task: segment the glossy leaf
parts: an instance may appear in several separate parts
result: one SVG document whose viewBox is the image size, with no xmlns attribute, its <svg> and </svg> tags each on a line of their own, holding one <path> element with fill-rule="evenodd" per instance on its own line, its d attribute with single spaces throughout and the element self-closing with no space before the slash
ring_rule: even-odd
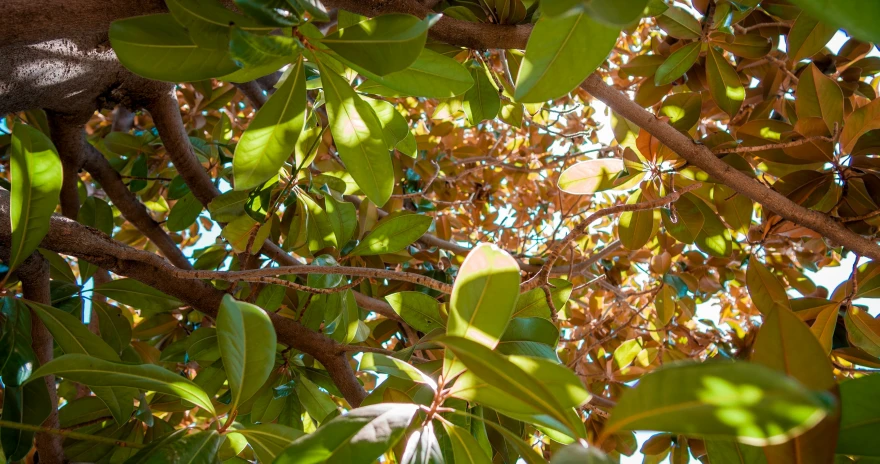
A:
<svg viewBox="0 0 880 464">
<path fill-rule="evenodd" d="M 686 73 L 693 65 L 699 56 L 701 47 L 701 42 L 693 42 L 682 47 L 671 54 L 659 67 L 656 72 L 654 79 L 655 85 L 660 86 L 670 84 Z"/>
<path fill-rule="evenodd" d="M 880 444 L 874 438 L 880 427 L 880 406 L 874 399 L 877 390 L 880 386 L 880 377 L 871 375 L 843 381 L 840 385 L 841 410 L 840 429 L 838 436 L 837 453 L 851 455 L 880 457 Z"/>
<path fill-rule="evenodd" d="M 267 380 L 274 366 L 277 337 L 272 323 L 265 311 L 254 305 L 235 300 L 231 295 L 225 295 L 221 304 L 217 319 L 217 333 L 221 356 L 232 395 L 230 409 L 235 411 L 238 405 L 251 398 Z"/>
<path fill-rule="evenodd" d="M 470 432 L 445 421 L 442 423 L 452 445 L 453 455 L 456 462 L 464 462 L 476 464 L 489 464 L 492 462 L 480 445 Z"/>
<path fill-rule="evenodd" d="M 406 292 L 399 292 L 386 296 L 385 299 L 397 314 L 408 324 L 415 329 L 426 334 L 436 329 L 445 328 L 446 324 L 440 314 L 439 307 L 439 303 L 433 298 L 426 294 L 419 292 L 408 291 Z"/>
<path fill-rule="evenodd" d="M 775 311 L 776 305 L 782 306 L 784 308 L 790 308 L 789 298 L 782 283 L 761 263 L 756 258 L 752 258 L 749 262 L 746 275 L 746 283 L 754 305 L 762 314 L 767 315 Z"/>
<path fill-rule="evenodd" d="M 870 131 L 880 128 L 880 100 L 875 100 L 855 110 L 846 117 L 840 139 L 841 148 L 844 153 L 848 153 L 852 152 L 860 138 Z"/>
<path fill-rule="evenodd" d="M 422 20 L 414 16 L 403 14 L 384 14 L 344 28 L 324 38 L 321 42 L 346 59 L 380 76 L 403 70 L 410 66 L 419 56 L 427 38 L 427 31 L 439 18 L 432 15 Z"/>
<path fill-rule="evenodd" d="M 173 462 L 182 463 L 219 463 L 220 461 L 217 456 L 223 437 L 214 430 L 197 432 L 186 435 L 184 428 L 183 434 L 171 436 L 166 440 L 159 441 L 155 445 L 141 450 L 125 462 L 137 464 L 153 464 Z"/>
<path fill-rule="evenodd" d="M 799 119 L 804 118 L 817 117 L 823 119 L 832 133 L 836 127 L 842 127 L 843 119 L 843 94 L 838 85 L 830 78 L 825 75 L 812 63 L 801 75 L 798 85 L 795 102 Z"/>
<path fill-rule="evenodd" d="M 788 35 L 788 52 L 793 62 L 810 57 L 821 51 L 835 33 L 837 29 L 818 19 L 824 19 L 828 16 L 813 16 L 807 13 L 801 13 L 797 18 Z"/>
<path fill-rule="evenodd" d="M 214 409 L 209 398 L 202 389 L 187 379 L 158 366 L 149 364 L 137 365 L 114 363 L 83 354 L 66 354 L 47 363 L 34 372 L 29 381 L 48 375 L 56 375 L 92 387 L 129 387 L 162 393 L 181 398 L 203 408 L 214 415 Z"/>
<path fill-rule="evenodd" d="M 370 200 L 378 206 L 384 205 L 390 197 L 394 184 L 394 177 L 391 160 L 383 135 L 382 128 L 374 111 L 361 97 L 357 95 L 344 79 L 319 62 L 324 89 L 331 132 L 339 154 L 351 175 Z"/>
<path fill-rule="evenodd" d="M 95 291 L 107 297 L 124 304 L 139 309 L 155 312 L 164 312 L 181 306 L 183 303 L 176 299 L 140 282 L 133 279 L 118 279 L 100 285 L 95 288 Z"/>
<path fill-rule="evenodd" d="M 288 445 L 305 434 L 301 431 L 281 424 L 265 423 L 267 424 L 257 424 L 244 429 L 239 429 L 235 431 L 244 437 L 253 450 L 260 462 L 271 463 Z"/>
<path fill-rule="evenodd" d="M 547 302 L 544 290 L 540 288 L 536 288 L 521 294 L 517 300 L 516 306 L 513 315 L 514 319 L 518 317 L 523 318 L 542 317 L 546 319 L 552 319 L 551 310 Z M 573 287 L 571 283 L 562 279 L 550 278 L 549 283 L 553 286 L 550 291 L 554 307 L 557 311 L 561 311 L 571 295 Z"/>
<path fill-rule="evenodd" d="M 427 232 L 433 222 L 432 217 L 414 214 L 403 214 L 387 218 L 377 224 L 351 252 L 351 256 L 394 253 L 402 250 L 410 245 Z"/>
<path fill-rule="evenodd" d="M 382 76 L 375 75 L 368 72 L 363 73 L 371 80 L 365 82 L 358 86 L 358 90 L 367 93 L 389 97 L 422 96 L 430 98 L 448 98 L 463 94 L 474 85 L 474 80 L 467 68 L 450 58 L 429 49 L 425 48 L 408 68 Z"/>
<path fill-rule="evenodd" d="M 625 248 L 632 250 L 639 249 L 646 245 L 647 243 L 656 232 L 659 226 L 660 214 L 658 210 L 644 209 L 636 211 L 628 211 L 621 214 L 618 225 L 618 232 L 621 243 Z M 629 197 L 626 204 L 636 204 L 644 201 L 644 196 L 641 191 Z"/>
<path fill-rule="evenodd" d="M 730 64 L 721 52 L 715 48 L 710 46 L 708 54 L 706 58 L 706 70 L 709 89 L 713 98 L 718 106 L 729 115 L 733 116 L 738 112 L 744 101 L 746 92 L 735 69 Z"/>
<path fill-rule="evenodd" d="M 196 221 L 202 210 L 202 204 L 191 192 L 175 203 L 170 212 L 166 222 L 166 226 L 169 231 L 181 231 L 190 227 Z"/>
<path fill-rule="evenodd" d="M 555 18 L 543 17 L 539 19 L 529 37 L 525 57 L 518 72 L 514 97 L 517 102 L 526 103 L 537 103 L 555 99 L 568 93 L 576 87 L 593 72 L 606 57 L 615 44 L 620 32 L 618 28 L 597 22 L 585 13 Z"/>
<path fill-rule="evenodd" d="M 171 14 L 154 14 L 117 20 L 110 24 L 109 36 L 113 49 L 121 63 L 134 73 L 149 79 L 172 82 L 197 81 L 229 74 L 239 68 L 232 60 L 227 49 L 215 48 L 201 48 L 192 41 L 186 29 L 177 22 Z"/>
<path fill-rule="evenodd" d="M 558 187 L 565 192 L 572 194 L 584 195 L 615 188 L 615 182 L 619 174 L 624 168 L 623 163 L 618 159 L 597 159 L 580 162 L 567 169 L 561 174 L 557 183 Z"/>
<path fill-rule="evenodd" d="M 306 101 L 305 75 L 303 69 L 303 61 L 301 57 L 293 66 L 283 84 L 275 91 L 249 124 L 236 147 L 233 159 L 233 173 L 236 190 L 250 190 L 275 176 L 294 151 L 305 121 Z"/>
<path fill-rule="evenodd" d="M 495 118 L 500 110 L 501 106 L 501 102 L 498 92 L 492 83 L 484 67 L 473 62 L 470 63 L 469 70 L 470 75 L 474 83 L 465 93 L 462 100 L 462 106 L 468 120 L 471 125 L 476 125 L 487 119 L 491 120 Z"/>
<path fill-rule="evenodd" d="M 625 393 L 616 406 L 603 431 L 603 437 L 621 430 L 653 430 L 684 434 L 695 437 L 719 438 L 724 437 L 734 438 L 743 443 L 759 446 L 782 443 L 815 425 L 828 414 L 829 401 L 810 391 L 793 379 L 763 366 L 742 362 L 713 362 L 701 364 L 686 364 L 662 368 L 642 378 L 636 388 Z M 688 421 L 679 420 L 686 415 Z"/>
<path fill-rule="evenodd" d="M 853 345 L 858 347 L 875 357 L 880 357 L 880 320 L 876 319 L 869 314 L 855 306 L 852 306 L 846 310 L 844 318 L 845 323 L 849 340 Z"/>
<path fill-rule="evenodd" d="M 329 462 L 368 463 L 372 462 L 401 439 L 417 409 L 415 404 L 391 404 L 373 405 L 354 409 L 345 415 L 334 418 L 312 433 L 301 437 L 295 441 L 274 460 L 275 464 L 305 464 Z"/>
<path fill-rule="evenodd" d="M 13 129 L 12 152 L 10 159 L 11 190 L 9 212 L 12 234 L 9 252 L 9 271 L 14 270 L 35 251 L 48 232 L 52 215 L 58 205 L 62 179 L 62 168 L 58 153 L 51 141 L 39 130 L 23 124 L 16 124 Z"/>
</svg>

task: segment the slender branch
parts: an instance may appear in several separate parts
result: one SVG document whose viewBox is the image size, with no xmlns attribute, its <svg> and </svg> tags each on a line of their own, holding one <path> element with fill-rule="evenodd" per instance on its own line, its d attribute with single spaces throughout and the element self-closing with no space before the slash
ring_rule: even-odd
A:
<svg viewBox="0 0 880 464">
<path fill-rule="evenodd" d="M 833 141 L 831 137 L 823 136 L 812 136 L 809 137 L 789 142 L 770 144 L 755 146 L 741 146 L 741 147 L 712 150 L 713 154 L 744 153 L 752 153 L 767 150 L 791 148 L 810 143 L 820 141 L 829 142 L 829 143 Z"/>
<path fill-rule="evenodd" d="M 54 428 L 43 426 L 36 426 L 4 420 L 0 420 L 0 427 L 36 432 L 40 434 L 49 434 L 54 435 L 60 438 L 69 438 L 77 440 L 81 440 L 114 445 L 120 447 L 125 447 L 139 449 L 144 448 L 147 444 L 122 441 L 102 436 L 75 432 L 70 430 Z M 45 457 L 41 455 L 40 462 L 48 462 Z"/>
<path fill-rule="evenodd" d="M 582 84 L 582 88 L 601 101 L 622 116 L 650 133 L 683 158 L 734 190 L 786 219 L 816 232 L 841 245 L 845 246 L 859 254 L 874 259 L 880 259 L 880 246 L 873 242 L 847 229 L 826 215 L 800 206 L 781 194 L 763 185 L 719 159 L 707 147 L 697 144 L 690 138 L 655 116 L 631 100 L 628 96 L 606 84 L 599 75 L 593 74 Z"/>
<path fill-rule="evenodd" d="M 548 257 L 538 274 L 522 285 L 522 290 L 529 290 L 546 284 L 552 267 L 563 251 L 585 232 L 592 223 L 603 217 L 630 211 L 649 210 L 677 201 L 683 194 L 703 186 L 699 181 L 686 187 L 658 199 L 632 204 L 622 204 L 601 209 L 590 215 L 575 226 L 564 239 L 556 243 L 550 248 Z"/>
</svg>

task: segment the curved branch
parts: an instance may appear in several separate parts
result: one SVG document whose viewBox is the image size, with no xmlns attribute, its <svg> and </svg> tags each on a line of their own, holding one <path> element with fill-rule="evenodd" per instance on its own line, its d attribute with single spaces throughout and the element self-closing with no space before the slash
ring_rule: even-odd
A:
<svg viewBox="0 0 880 464">
<path fill-rule="evenodd" d="M 171 275 L 176 268 L 158 255 L 129 247 L 74 221 L 57 215 L 52 217 L 49 232 L 40 244 L 44 248 L 84 260 L 120 275 L 132 278 L 174 297 L 211 317 L 216 317 L 224 293 L 201 280 L 176 278 Z M 330 376 L 352 406 L 357 407 L 367 395 L 356 378 L 346 356 L 343 345 L 288 318 L 274 313 L 269 313 L 280 342 L 312 356 L 326 368 Z M 8 220 L 0 220 L 0 249 L 8 249 L 11 242 L 10 224 Z M 9 218 L 9 192 L 0 189 L 0 218 Z"/>
<path fill-rule="evenodd" d="M 88 118 L 76 118 L 68 115 L 64 115 L 51 111 L 46 111 L 51 134 L 51 139 L 59 154 L 63 169 L 60 203 L 62 214 L 66 217 L 76 220 L 78 216 L 80 205 L 78 188 L 79 178 L 79 171 L 82 167 L 82 146 L 86 143 L 82 126 Z"/>
<path fill-rule="evenodd" d="M 267 96 L 263 94 L 263 89 L 257 81 L 233 84 L 246 98 L 257 111 L 267 102 L 268 98 Z"/>
</svg>

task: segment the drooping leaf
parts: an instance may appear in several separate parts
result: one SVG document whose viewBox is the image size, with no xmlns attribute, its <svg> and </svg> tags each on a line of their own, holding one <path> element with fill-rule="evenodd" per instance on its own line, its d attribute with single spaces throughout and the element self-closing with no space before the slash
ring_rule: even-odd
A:
<svg viewBox="0 0 880 464">
<path fill-rule="evenodd" d="M 25 124 L 17 124 L 13 127 L 12 142 L 12 151 L 10 159 L 11 190 L 10 195 L 10 218 L 12 232 L 8 273 L 15 269 L 34 252 L 48 232 L 51 216 L 58 204 L 62 181 L 62 168 L 60 159 L 56 149 L 48 137 L 38 130 Z"/>
<path fill-rule="evenodd" d="M 227 48 L 202 48 L 192 41 L 186 29 L 177 22 L 170 13 L 134 17 L 117 20 L 111 23 L 109 33 L 111 44 L 120 62 L 127 68 L 136 74 L 151 79 L 170 82 L 197 81 L 227 75 L 238 69 L 237 65 L 233 62 Z"/>
<path fill-rule="evenodd" d="M 354 464 L 362 463 L 367 464 L 372 462 L 401 439 L 419 406 L 412 404 L 402 404 L 386 403 L 357 408 L 342 416 L 337 417 L 324 424 L 313 433 L 301 437 L 296 440 L 275 459 L 275 464 L 307 464 L 329 462 L 346 462 Z"/>
<path fill-rule="evenodd" d="M 598 22 L 585 13 L 555 18 L 543 17 L 539 19 L 529 37 L 525 57 L 519 69 L 516 83 L 515 100 L 522 103 L 538 103 L 557 98 L 566 94 L 576 87 L 593 72 L 606 57 L 615 44 L 620 32 L 618 28 Z"/>
<path fill-rule="evenodd" d="M 730 64 L 721 52 L 714 47 L 710 46 L 706 59 L 706 72 L 710 92 L 717 105 L 731 117 L 737 114 L 745 99 L 745 90 L 736 71 Z"/>
<path fill-rule="evenodd" d="M 641 378 L 637 387 L 625 393 L 618 402 L 603 431 L 603 436 L 608 436 L 620 430 L 652 430 L 684 434 L 695 437 L 719 438 L 726 437 L 748 444 L 759 446 L 782 443 L 815 425 L 827 415 L 831 405 L 827 399 L 811 391 L 786 375 L 756 364 L 741 362 L 711 362 L 698 364 L 685 364 L 661 368 Z"/>
<path fill-rule="evenodd" d="M 370 79 L 357 87 L 359 91 L 372 94 L 390 97 L 421 96 L 429 98 L 447 98 L 462 95 L 474 85 L 474 80 L 468 70 L 458 62 L 441 54 L 425 48 L 420 53 L 417 59 L 406 69 L 380 76 L 367 72 L 363 73 Z"/>
<path fill-rule="evenodd" d="M 56 375 L 92 387 L 130 387 L 167 394 L 181 398 L 203 408 L 211 414 L 215 413 L 210 400 L 203 390 L 187 379 L 158 366 L 149 364 L 135 365 L 116 363 L 82 354 L 66 354 L 45 364 L 34 372 L 29 381 L 48 375 Z"/>
<path fill-rule="evenodd" d="M 641 248 L 646 245 L 656 232 L 659 226 L 660 218 L 660 214 L 659 210 L 644 209 L 640 210 L 623 212 L 620 216 L 618 227 L 618 232 L 621 244 L 626 248 L 632 250 L 636 250 Z M 636 204 L 644 201 L 644 197 L 643 192 L 639 191 L 627 200 L 627 204 Z"/>
<path fill-rule="evenodd" d="M 796 20 L 788 35 L 788 54 L 792 61 L 796 62 L 802 59 L 810 57 L 821 51 L 835 33 L 837 28 L 830 26 L 826 22 L 815 19 L 808 13 L 801 13 Z"/>
<path fill-rule="evenodd" d="M 445 421 L 442 423 L 446 432 L 450 439 L 452 445 L 453 455 L 456 462 L 464 462 L 476 464 L 489 464 L 492 462 L 480 445 L 470 432 Z"/>
<path fill-rule="evenodd" d="M 275 176 L 294 151 L 305 121 L 306 97 L 304 66 L 302 56 L 293 66 L 284 82 L 257 113 L 246 129 L 236 147 L 233 159 L 233 173 L 236 190 L 250 190 Z"/>
<path fill-rule="evenodd" d="M 50 414 L 53 408 L 45 381 L 27 383 L 23 386 L 5 385 L 3 400 L 3 408 L 0 419 L 14 423 L 19 423 L 39 427 Z M 34 432 L 7 427 L 2 427 L 0 431 L 0 443 L 4 457 L 11 462 L 24 459 L 32 447 Z"/>
<path fill-rule="evenodd" d="M 471 77 L 474 83 L 465 93 L 462 100 L 462 107 L 467 117 L 469 123 L 474 126 L 485 120 L 490 120 L 495 118 L 500 110 L 501 106 L 501 101 L 498 92 L 492 83 L 484 67 L 472 61 L 468 69 Z"/>
<path fill-rule="evenodd" d="M 439 18 L 433 15 L 421 20 L 417 17 L 405 14 L 384 14 L 344 28 L 320 41 L 346 59 L 380 76 L 403 70 L 410 66 L 419 56 L 427 38 L 427 31 Z"/>
<path fill-rule="evenodd" d="M 394 253 L 402 250 L 410 245 L 427 232 L 434 220 L 429 216 L 414 214 L 403 214 L 392 217 L 378 223 L 351 252 L 352 256 Z"/>
<path fill-rule="evenodd" d="M 674 6 L 664 11 L 661 15 L 656 17 L 657 24 L 671 36 L 679 39 L 692 40 L 699 39 L 702 34 L 702 29 L 699 22 L 695 17 L 685 10 L 676 6 Z"/>
<path fill-rule="evenodd" d="M 790 308 L 789 298 L 782 283 L 761 263 L 755 258 L 751 258 L 746 273 L 746 283 L 754 305 L 763 315 L 768 315 L 774 311 L 776 304 L 785 308 Z"/>
<path fill-rule="evenodd" d="M 217 333 L 221 356 L 232 395 L 230 406 L 231 410 L 235 410 L 239 404 L 251 398 L 267 380 L 274 366 L 277 337 L 274 327 L 266 312 L 254 305 L 236 300 L 230 295 L 225 295 L 221 303 L 217 319 Z"/>
<path fill-rule="evenodd" d="M 330 129 L 341 158 L 350 174 L 371 201 L 381 207 L 389 200 L 395 181 L 395 177 L 391 160 L 383 135 L 382 127 L 373 109 L 351 88 L 347 82 L 319 61 L 319 67 L 324 87 Z"/>
<path fill-rule="evenodd" d="M 230 24 L 234 24 L 239 28 L 255 31 L 270 31 L 269 27 L 259 25 L 256 21 L 227 9 L 220 4 L 209 1 L 199 0 L 169 0 L 166 5 L 176 21 L 186 28 L 192 41 L 201 47 L 209 49 L 219 49 L 223 50 L 229 47 L 230 35 Z"/>
<path fill-rule="evenodd" d="M 880 357 L 880 320 L 876 319 L 866 312 L 855 306 L 850 306 L 845 313 L 844 319 L 848 337 L 851 343 L 861 349 L 875 357 Z"/>
<path fill-rule="evenodd" d="M 659 67 L 656 72 L 654 80 L 656 86 L 660 86 L 670 84 L 686 73 L 693 65 L 699 56 L 701 47 L 701 42 L 693 42 L 682 47 L 671 54 Z"/>
</svg>

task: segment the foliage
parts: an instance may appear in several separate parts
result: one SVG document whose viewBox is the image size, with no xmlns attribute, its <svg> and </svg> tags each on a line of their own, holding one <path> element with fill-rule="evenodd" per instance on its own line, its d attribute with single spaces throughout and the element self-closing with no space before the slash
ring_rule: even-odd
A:
<svg viewBox="0 0 880 464">
<path fill-rule="evenodd" d="M 143 78 L 174 83 L 183 129 L 174 135 L 156 101 L 120 130 L 104 110 L 92 114 L 77 150 L 92 150 L 116 177 L 79 172 L 51 114 L 35 108 L 2 119 L 11 132 L 0 137 L 10 227 L 0 233 L 6 266 L 0 320 L 0 377 L 3 387 L 0 441 L 6 460 L 34 459 L 34 435 L 61 434 L 66 458 L 86 462 L 393 462 L 404 463 L 615 462 L 636 452 L 635 430 L 657 431 L 641 448 L 645 462 L 805 462 L 851 462 L 880 458 L 876 368 L 880 368 L 880 323 L 861 302 L 880 297 L 880 265 L 857 256 L 849 279 L 832 289 L 808 275 L 854 254 L 853 237 L 876 249 L 880 215 L 880 104 L 877 99 L 876 6 L 850 0 L 833 7 L 819 0 L 446 0 L 370 17 L 354 2 L 236 0 L 235 11 L 214 0 L 166 0 L 168 12 L 115 19 L 109 27 L 109 42 L 122 65 Z M 463 49 L 448 33 L 456 25 L 470 31 L 529 31 L 517 48 Z M 588 89 L 597 77 L 651 113 L 625 112 Z M 714 171 L 688 157 L 693 148 L 724 164 Z M 852 34 L 836 52 L 826 47 L 840 27 Z M 49 269 L 42 291 L 33 290 L 40 269 Z M 710 309 L 719 320 L 700 319 Z"/>
</svg>

